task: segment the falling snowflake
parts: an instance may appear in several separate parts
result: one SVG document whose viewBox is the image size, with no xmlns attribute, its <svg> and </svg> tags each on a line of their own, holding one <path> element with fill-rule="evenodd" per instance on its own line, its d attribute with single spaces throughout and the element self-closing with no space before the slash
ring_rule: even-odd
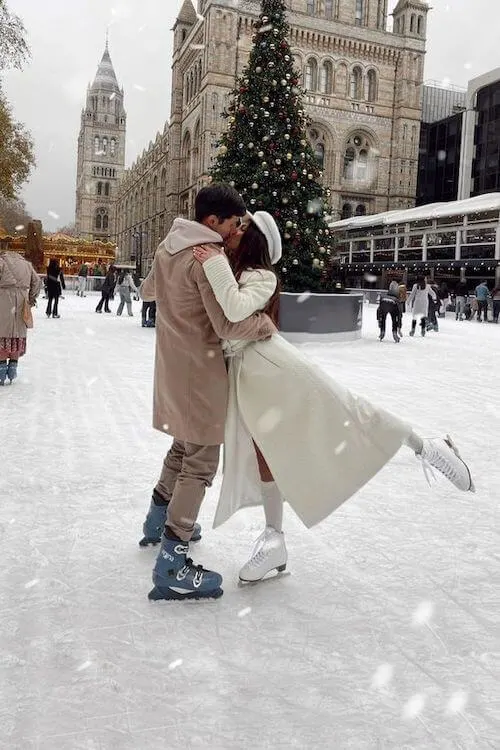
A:
<svg viewBox="0 0 500 750">
<path fill-rule="evenodd" d="M 164 425 L 163 423 L 162 429 L 167 432 L 169 428 L 169 425 L 165 423 Z"/>
<path fill-rule="evenodd" d="M 317 199 L 310 200 L 307 205 L 307 211 L 309 214 L 313 214 L 317 215 L 322 213 L 323 209 L 323 201 L 319 198 L 315 198 Z"/>
<path fill-rule="evenodd" d="M 115 98 L 116 94 L 113 92 L 114 93 L 110 94 L 109 99 L 111 101 Z"/>
<path fill-rule="evenodd" d="M 377 276 L 373 274 L 367 273 L 364 274 L 364 278 L 367 282 L 371 283 L 375 283 L 377 280 Z"/>
<path fill-rule="evenodd" d="M 281 410 L 275 407 L 272 407 L 265 412 L 259 419 L 257 425 L 258 431 L 264 433 L 268 433 L 274 430 L 281 420 L 282 416 Z"/>
<path fill-rule="evenodd" d="M 52 218 L 56 220 L 59 219 L 59 214 L 51 210 L 49 210 L 48 213 L 48 215 Z"/>
<path fill-rule="evenodd" d="M 245 617 L 246 616 L 252 612 L 251 607 L 246 607 L 238 612 L 238 617 L 241 618 Z"/>
<path fill-rule="evenodd" d="M 423 710 L 426 703 L 426 699 L 425 695 L 421 694 L 415 694 L 410 698 L 404 706 L 402 714 L 404 719 L 413 719 L 418 717 Z"/>
<path fill-rule="evenodd" d="M 448 702 L 446 709 L 448 713 L 453 714 L 459 714 L 463 712 L 468 702 L 468 692 L 460 690 L 453 693 Z"/>
<path fill-rule="evenodd" d="M 95 331 L 92 329 L 87 327 L 86 329 L 85 327 L 85 333 L 90 336 L 94 336 L 95 335 Z"/>
<path fill-rule="evenodd" d="M 203 44 L 194 44 L 194 43 L 190 45 L 190 49 L 195 50 L 201 50 L 205 49 L 205 45 Z"/>
<path fill-rule="evenodd" d="M 274 27 L 273 26 L 272 24 L 268 24 L 263 26 L 258 31 L 258 33 L 264 34 L 262 33 L 267 33 L 268 31 L 272 31 Z"/>
<path fill-rule="evenodd" d="M 447 152 L 444 150 L 439 150 L 437 153 L 437 157 L 438 161 L 445 161 L 447 156 Z"/>
<path fill-rule="evenodd" d="M 142 87 L 144 86 L 138 84 L 134 84 L 133 87 L 135 89 L 142 92 L 146 91 L 145 87 Z"/>
<path fill-rule="evenodd" d="M 86 384 L 87 388 L 91 388 L 98 380 L 98 378 L 96 377 L 94 377 L 89 380 L 88 380 Z"/>
<path fill-rule="evenodd" d="M 33 579 L 25 584 L 25 589 L 28 589 L 33 587 L 39 583 L 39 579 Z"/>
<path fill-rule="evenodd" d="M 213 350 L 209 350 L 207 353 L 207 357 L 210 358 L 215 358 L 215 352 Z"/>
<path fill-rule="evenodd" d="M 371 687 L 374 689 L 379 689 L 385 687 L 391 680 L 393 676 L 394 669 L 392 665 L 388 664 L 381 664 L 377 669 L 372 679 Z"/>
<path fill-rule="evenodd" d="M 432 602 L 428 601 L 422 601 L 417 608 L 413 614 L 412 621 L 414 626 L 428 625 L 433 616 L 434 612 L 434 606 Z"/>
<path fill-rule="evenodd" d="M 335 448 L 334 452 L 336 456 L 339 456 L 345 449 L 347 445 L 347 441 L 343 441 Z"/>
<path fill-rule="evenodd" d="M 311 292 L 306 291 L 298 296 L 297 301 L 298 304 L 301 304 L 308 300 L 311 296 Z"/>
<path fill-rule="evenodd" d="M 344 422 L 344 427 L 346 428 L 350 426 L 350 421 L 348 420 Z"/>
<path fill-rule="evenodd" d="M 168 665 L 168 669 L 172 671 L 179 667 L 183 664 L 183 660 L 182 659 L 178 659 L 172 662 Z"/>
<path fill-rule="evenodd" d="M 22 224 L 20 224 L 15 227 L 15 231 L 20 231 L 24 229 L 24 225 Z"/>
<path fill-rule="evenodd" d="M 76 671 L 79 672 L 81 672 L 89 668 L 92 664 L 93 663 L 89 660 L 87 660 L 77 667 Z"/>
</svg>

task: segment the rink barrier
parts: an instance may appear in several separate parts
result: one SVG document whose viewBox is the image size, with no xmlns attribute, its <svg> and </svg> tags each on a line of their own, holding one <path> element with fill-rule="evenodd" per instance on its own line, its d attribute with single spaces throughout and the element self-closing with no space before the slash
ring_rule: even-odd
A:
<svg viewBox="0 0 500 750">
<path fill-rule="evenodd" d="M 327 294 L 307 293 L 303 294 L 281 293 L 280 300 L 280 331 L 287 340 L 293 343 L 298 343 L 319 341 L 323 342 L 334 341 L 351 341 L 361 338 L 364 296 L 361 290 L 346 294 Z"/>
</svg>

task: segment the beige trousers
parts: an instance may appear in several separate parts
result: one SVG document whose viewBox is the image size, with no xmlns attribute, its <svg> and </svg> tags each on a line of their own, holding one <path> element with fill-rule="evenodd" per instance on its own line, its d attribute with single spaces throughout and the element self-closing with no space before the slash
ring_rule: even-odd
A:
<svg viewBox="0 0 500 750">
<path fill-rule="evenodd" d="M 160 478 L 155 488 L 162 498 L 169 503 L 167 514 L 167 525 L 182 541 L 189 541 L 205 494 L 206 488 L 211 486 L 218 467 L 220 451 L 220 446 L 202 446 L 174 439 L 172 446 L 164 460 L 163 467 Z"/>
</svg>

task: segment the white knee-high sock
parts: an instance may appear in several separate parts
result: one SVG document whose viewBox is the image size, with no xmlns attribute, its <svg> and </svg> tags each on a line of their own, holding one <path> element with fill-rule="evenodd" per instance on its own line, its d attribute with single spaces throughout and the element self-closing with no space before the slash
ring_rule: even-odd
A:
<svg viewBox="0 0 500 750">
<path fill-rule="evenodd" d="M 419 436 L 418 436 L 413 430 L 404 443 L 409 447 L 417 454 L 422 453 L 423 447 L 423 439 Z"/>
<path fill-rule="evenodd" d="M 283 500 L 280 492 L 275 482 L 269 482 L 267 483 L 261 482 L 262 493 L 264 506 L 265 517 L 267 526 L 270 526 L 280 533 L 282 531 L 283 511 Z"/>
</svg>

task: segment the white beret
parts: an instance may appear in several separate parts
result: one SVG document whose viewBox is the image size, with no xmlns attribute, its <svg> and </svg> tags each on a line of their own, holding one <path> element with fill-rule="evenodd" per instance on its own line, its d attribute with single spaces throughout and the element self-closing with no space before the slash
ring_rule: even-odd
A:
<svg viewBox="0 0 500 750">
<path fill-rule="evenodd" d="M 282 258 L 282 242 L 280 233 L 276 222 L 272 216 L 267 211 L 258 211 L 253 214 L 248 214 L 251 219 L 264 235 L 267 241 L 270 258 L 273 266 Z"/>
</svg>

